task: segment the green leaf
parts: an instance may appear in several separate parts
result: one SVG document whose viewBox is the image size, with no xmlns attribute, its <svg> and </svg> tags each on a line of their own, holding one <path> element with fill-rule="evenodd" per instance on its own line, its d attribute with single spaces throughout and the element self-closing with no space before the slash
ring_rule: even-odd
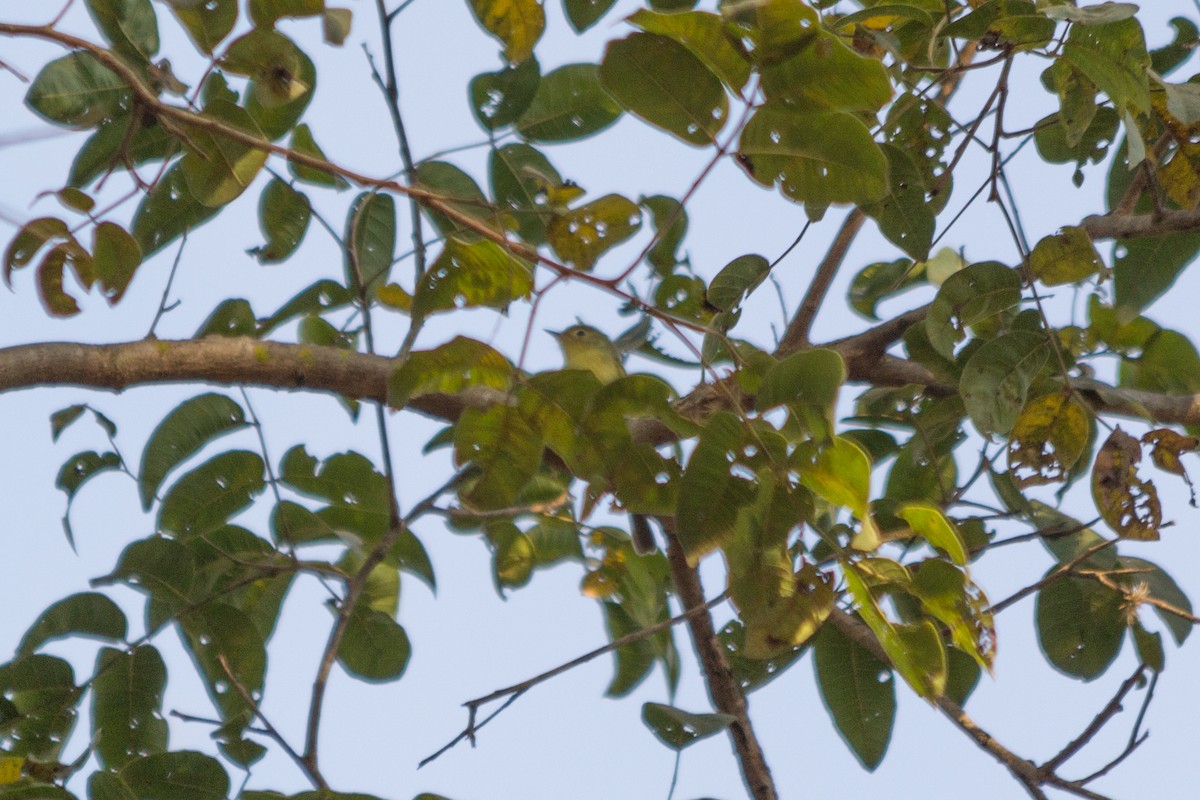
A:
<svg viewBox="0 0 1200 800">
<path fill-rule="evenodd" d="M 134 215 L 130 231 L 140 246 L 144 259 L 148 259 L 172 241 L 198 227 L 216 214 L 219 208 L 204 204 L 191 194 L 181 163 L 176 162 L 142 200 Z"/>
<path fill-rule="evenodd" d="M 332 280 L 322 278 L 299 292 L 284 304 L 274 313 L 261 321 L 261 333 L 265 335 L 285 323 L 295 318 L 309 315 L 320 316 L 325 312 L 348 306 L 354 299 L 346 287 Z"/>
<path fill-rule="evenodd" d="M 50 418 L 51 426 L 52 441 L 56 443 L 63 431 L 79 419 L 88 408 L 88 406 L 83 404 L 74 404 L 53 413 Z"/>
<path fill-rule="evenodd" d="M 689 459 L 679 483 L 676 517 L 676 533 L 689 561 L 694 564 L 706 553 L 718 547 L 732 535 L 739 508 L 753 499 L 752 485 L 745 479 L 731 474 L 731 458 L 740 457 L 747 432 L 741 420 L 731 413 L 722 411 L 713 415 L 701 432 L 699 440 Z"/>
<path fill-rule="evenodd" d="M 590 136 L 614 123 L 621 114 L 620 108 L 602 88 L 596 64 L 579 63 L 563 66 L 543 76 L 532 102 L 516 121 L 516 127 L 521 136 L 530 141 L 551 142 L 567 142 Z"/>
<path fill-rule="evenodd" d="M 1171 235 L 1142 238 L 1118 242 L 1115 247 L 1114 268 L 1114 290 L 1119 322 L 1130 322 L 1169 289 L 1186 266 L 1193 261 L 1200 249 L 1200 233 L 1181 233 Z"/>
<path fill-rule="evenodd" d="M 611 8 L 617 0 L 564 0 L 564 8 L 569 22 L 577 33 L 581 33 L 591 27 L 603 17 Z"/>
<path fill-rule="evenodd" d="M 246 189 L 265 163 L 268 155 L 266 151 L 233 140 L 225 136 L 193 126 L 188 129 L 184 153 L 180 166 L 191 196 L 205 206 L 218 207 L 229 203 Z M 244 133 L 263 139 L 262 132 L 246 109 L 220 99 L 205 107 L 204 114 Z"/>
<path fill-rule="evenodd" d="M 881 232 L 894 244 L 915 260 L 920 261 L 928 257 L 933 238 L 935 223 L 934 213 L 930 204 L 923 176 L 908 152 L 894 145 L 886 144 L 882 148 L 888 160 L 889 167 L 888 194 L 881 200 L 864 207 L 863 211 L 878 222 Z"/>
<path fill-rule="evenodd" d="M 1148 631 L 1136 618 L 1130 628 L 1137 653 L 1142 664 L 1157 672 L 1161 672 L 1164 667 L 1165 655 L 1162 643 L 1161 633 Z"/>
<path fill-rule="evenodd" d="M 101 473 L 121 469 L 122 463 L 119 456 L 113 452 L 97 453 L 93 451 L 85 451 L 77 454 L 65 462 L 60 469 L 55 486 L 68 494 L 68 499 L 72 500 L 84 483 Z"/>
<path fill-rule="evenodd" d="M 144 511 L 149 509 L 165 477 L 176 467 L 218 437 L 246 426 L 244 412 L 240 405 L 226 396 L 214 393 L 208 393 L 186 400 L 170 412 L 151 433 L 143 452 L 139 474 L 139 490 Z"/>
<path fill-rule="evenodd" d="M 87 784 L 89 800 L 140 800 L 117 774 L 104 771 L 96 771 L 89 775 Z"/>
<path fill-rule="evenodd" d="M 468 506 L 485 510 L 506 508 L 515 505 L 522 490 L 536 472 L 541 462 L 543 442 L 539 433 L 535 431 L 517 410 L 508 405 L 497 405 L 484 410 L 468 409 L 460 416 L 455 433 L 455 460 L 457 465 L 472 464 L 479 470 L 479 477 L 460 488 L 460 495 Z"/>
<path fill-rule="evenodd" d="M 473 386 L 484 386 L 502 390 L 510 386 L 515 367 L 500 352 L 481 342 L 460 336 L 432 350 L 414 352 L 397 368 L 389 382 L 388 403 L 395 408 L 403 408 L 412 397 L 431 393 L 454 394 Z"/>
<path fill-rule="evenodd" d="M 1068 226 L 1063 228 L 1060 233 L 1045 237 L 1039 241 L 1029 256 L 1029 264 L 1032 273 L 1048 287 L 1081 281 L 1103 270 L 1104 266 L 1087 232 L 1081 227 Z"/>
<path fill-rule="evenodd" d="M 150 800 L 226 800 L 229 788 L 228 775 L 218 761 L 202 753 L 189 751 L 176 751 L 151 755 L 131 761 L 120 772 L 120 776 L 139 799 Z"/>
<path fill-rule="evenodd" d="M 665 195 L 655 195 L 640 198 L 640 204 L 650 211 L 656 240 L 646 256 L 646 260 L 661 275 L 670 274 L 679 261 L 677 251 L 688 229 L 688 216 L 686 210 L 678 200 Z M 753 258 L 751 255 L 743 258 Z"/>
<path fill-rule="evenodd" d="M 359 606 L 351 616 L 338 651 L 338 661 L 347 672 L 354 676 L 370 682 L 385 682 L 399 679 L 403 674 L 411 656 L 411 645 L 404 629 L 391 615 L 372 608 Z"/>
<path fill-rule="evenodd" d="M 641 227 L 641 212 L 636 204 L 624 197 L 616 194 L 610 194 L 553 218 L 547 229 L 547 239 L 560 258 L 581 270 L 590 270 L 602 254 L 631 237 Z"/>
<path fill-rule="evenodd" d="M 720 16 L 706 12 L 660 13 L 643 9 L 630 16 L 627 21 L 647 32 L 671 38 L 685 47 L 705 65 L 734 93 L 740 93 L 750 78 L 750 64 L 747 55 L 726 32 L 725 22 Z M 690 3 L 680 7 L 690 7 Z"/>
<path fill-rule="evenodd" d="M 1126 19 L 1100 25 L 1073 25 L 1061 55 L 1111 98 L 1120 114 L 1131 110 L 1137 113 L 1150 111 L 1150 99 L 1147 73 L 1150 63 L 1141 26 L 1136 19 Z"/>
<path fill-rule="evenodd" d="M 25 102 L 30 108 L 48 121 L 67 127 L 86 128 L 94 127 L 128 109 L 130 101 L 130 90 L 119 77 L 86 52 L 75 52 L 50 62 L 37 75 L 26 93 Z"/>
<path fill-rule="evenodd" d="M 1112 664 L 1120 649 L 1126 626 L 1126 618 L 1123 597 L 1118 593 L 1094 581 L 1058 575 L 1038 592 L 1035 613 L 1039 642 L 1047 658 L 1054 667 L 1070 676 L 1090 680 L 1099 676 Z"/>
<path fill-rule="evenodd" d="M 769 262 L 763 256 L 755 254 L 742 256 L 735 258 L 719 271 L 709 284 L 706 294 L 707 301 L 721 311 L 732 311 L 764 281 L 769 273 Z"/>
<path fill-rule="evenodd" d="M 221 302 L 201 325 L 194 338 L 200 339 L 210 336 L 239 337 L 256 337 L 259 333 L 257 320 L 248 301 L 240 298 L 233 298 Z"/>
<path fill-rule="evenodd" d="M 142 645 L 129 652 L 108 648 L 103 648 L 97 656 L 96 676 L 92 685 L 92 742 L 101 764 L 107 769 L 119 769 L 136 757 L 164 752 L 168 742 L 168 726 L 162 715 L 162 701 L 167 679 L 166 667 L 157 649 L 149 645 Z"/>
<path fill-rule="evenodd" d="M 955 527 L 938 508 L 924 504 L 910 503 L 899 509 L 897 515 L 908 523 L 914 534 L 924 539 L 931 545 L 943 551 L 958 565 L 967 566 L 967 551 L 961 535 Z"/>
<path fill-rule="evenodd" d="M 890 262 L 877 262 L 867 265 L 853 278 L 849 292 L 850 305 L 861 315 L 872 321 L 878 321 L 877 307 L 880 302 L 906 290 L 925 281 L 924 269 L 917 267 L 911 259 L 900 259 Z"/>
<path fill-rule="evenodd" d="M 1135 583 L 1144 582 L 1151 597 L 1158 599 L 1190 615 L 1193 611 L 1193 607 L 1188 597 L 1170 575 L 1157 565 L 1141 558 L 1122 556 L 1117 559 L 1117 565 L 1123 569 L 1137 570 L 1138 574 L 1134 576 Z M 1184 617 L 1153 604 L 1151 607 L 1171 633 L 1177 644 L 1182 645 L 1193 630 L 1193 623 Z"/>
<path fill-rule="evenodd" d="M 324 0 L 249 0 L 249 11 L 255 27 L 270 28 L 281 18 L 295 18 L 315 16 L 320 15 L 324 10 Z"/>
<path fill-rule="evenodd" d="M 368 191 L 360 194 L 352 204 L 347 217 L 344 239 L 346 284 L 356 294 L 385 281 L 390 271 L 395 253 L 396 231 L 396 220 L 395 201 L 391 195 Z"/>
<path fill-rule="evenodd" d="M 486 529 L 489 542 L 493 549 L 493 576 L 500 592 L 507 588 L 519 588 L 527 584 L 537 563 L 533 541 L 512 522 L 505 520 L 489 524 Z"/>
<path fill-rule="evenodd" d="M 259 226 L 267 241 L 265 245 L 250 249 L 248 253 L 255 256 L 261 264 L 271 264 L 285 261 L 296 251 L 306 232 L 313 213 L 307 196 L 278 179 L 273 178 L 261 194 L 259 208 Z"/>
<path fill-rule="evenodd" d="M 216 46 L 232 31 L 238 16 L 237 0 L 212 0 L 204 3 L 170 3 L 173 12 L 198 48 L 206 55 L 211 55 Z"/>
<path fill-rule="evenodd" d="M 812 464 L 801 471 L 801 483 L 830 504 L 850 509 L 858 518 L 865 521 L 869 517 L 870 463 L 866 453 L 854 442 L 843 437 L 835 436 L 818 454 Z"/>
<path fill-rule="evenodd" d="M 1014 331 L 984 343 L 970 357 L 963 368 L 960 380 L 960 388 L 966 409 L 977 429 L 985 436 L 994 433 L 1006 435 L 1011 431 L 1025 405 L 1030 387 L 1050 357 L 1050 345 L 1044 335 L 1025 331 Z"/>
<path fill-rule="evenodd" d="M 891 99 L 892 87 L 886 70 L 881 61 L 855 52 L 834 35 L 822 32 L 793 57 L 764 69 L 762 89 L 768 100 L 783 100 L 809 110 L 841 111 L 875 113 Z"/>
<path fill-rule="evenodd" d="M 734 723 L 735 719 L 732 715 L 720 713 L 693 714 L 671 706 L 650 702 L 643 704 L 642 713 L 643 721 L 659 740 L 669 748 L 678 752 L 696 742 L 721 732 Z"/>
<path fill-rule="evenodd" d="M 94 21 L 118 53 L 145 63 L 159 50 L 159 38 L 156 16 L 150 0 L 87 0 L 87 8 Z"/>
<path fill-rule="evenodd" d="M 472 78 L 467 88 L 472 109 L 480 125 L 488 132 L 511 125 L 528 108 L 538 89 L 541 79 L 540 66 L 536 58 L 531 57 L 518 64 L 507 66 L 496 72 L 482 73 Z"/>
<path fill-rule="evenodd" d="M 469 0 L 477 20 L 482 27 L 505 45 L 504 55 L 512 64 L 524 61 L 532 55 L 534 47 L 544 31 L 545 23 L 544 12 L 540 0 Z"/>
<path fill-rule="evenodd" d="M 216 456 L 178 479 L 163 498 L 158 517 L 158 530 L 182 537 L 206 533 L 227 523 L 229 519 L 248 507 L 265 488 L 263 462 L 259 454 L 248 451 L 230 451 Z"/>
<path fill-rule="evenodd" d="M 222 719 L 231 724 L 227 730 L 240 732 L 253 718 L 253 709 L 230 680 L 238 682 L 251 698 L 261 697 L 264 685 L 266 654 L 263 635 L 246 614 L 231 605 L 219 602 L 210 602 L 179 618 L 185 645 L 199 668 L 212 702 L 221 711 Z"/>
<path fill-rule="evenodd" d="M 500 215 L 506 219 L 505 226 L 518 232 L 522 239 L 531 244 L 542 244 L 545 240 L 546 227 L 552 217 L 552 210 L 546 207 L 550 194 L 564 186 L 563 178 L 541 152 L 526 144 L 515 143 L 491 150 L 489 169 L 492 195 Z"/>
<path fill-rule="evenodd" d="M 845 636 L 832 625 L 824 625 L 814 640 L 814 666 L 823 702 L 842 738 L 865 769 L 873 771 L 881 762 L 890 742 L 896 714 L 895 682 L 890 668 L 868 650 Z"/>
<path fill-rule="evenodd" d="M 92 264 L 105 298 L 111 305 L 120 301 L 142 260 L 141 250 L 136 240 L 122 227 L 114 223 L 105 221 L 98 224 L 94 229 L 94 239 Z"/>
<path fill-rule="evenodd" d="M 687 48 L 670 38 L 648 33 L 634 33 L 624 39 L 610 41 L 598 72 L 604 87 L 623 108 L 690 144 L 701 146 L 714 144 L 728 116 L 728 100 L 720 80 Z"/>
<path fill-rule="evenodd" d="M 488 200 L 474 180 L 466 172 L 451 164 L 440 161 L 426 161 L 417 166 L 416 184 L 419 188 L 433 192 L 449 206 L 460 214 L 483 223 L 487 227 L 495 227 L 495 215 Z M 456 236 L 464 240 L 475 240 L 479 235 L 446 214 L 426 206 L 425 210 L 431 221 L 441 234 L 446 237 Z"/>
<path fill-rule="evenodd" d="M 762 411 L 784 404 L 800 411 L 806 424 L 821 436 L 832 430 L 832 414 L 839 390 L 847 375 L 844 361 L 836 351 L 822 348 L 800 351 L 772 365 L 765 374 L 757 396 L 757 406 Z"/>
<path fill-rule="evenodd" d="M 74 636 L 117 642 L 123 641 L 128 630 L 125 615 L 115 603 L 104 595 L 93 592 L 85 592 L 71 595 L 53 604 L 44 611 L 24 635 L 16 651 L 18 656 L 29 656 L 46 642 Z"/>
<path fill-rule="evenodd" d="M 119 581 L 143 591 L 156 601 L 167 606 L 181 606 L 187 602 L 195 579 L 195 564 L 189 550 L 177 542 L 158 535 L 129 544 L 123 551 L 111 575 L 98 581 L 98 585 Z"/>
<path fill-rule="evenodd" d="M 820 19 L 816 10 L 800 0 L 765 0 L 761 2 L 736 2 L 725 0 L 720 5 L 720 12 L 730 25 L 729 36 L 741 40 L 755 63 L 766 66 L 780 62 L 798 53 L 819 34 Z"/>
<path fill-rule="evenodd" d="M 991 671 L 996 656 L 996 635 L 994 619 L 987 597 L 969 578 L 963 571 L 944 561 L 934 558 L 918 563 L 910 590 L 919 599 L 926 612 L 948 628 L 957 651 L 969 655 L 978 665 Z"/>
<path fill-rule="evenodd" d="M 861 203 L 882 199 L 888 191 L 888 162 L 864 124 L 853 115 L 843 112 L 802 113 L 777 101 L 766 103 L 755 111 L 742 133 L 739 145 L 741 163 L 753 180 L 767 187 L 778 185 L 786 197 L 806 204 L 811 214 L 833 203 Z"/>
<path fill-rule="evenodd" d="M 990 261 L 970 265 L 952 274 L 944 280 L 931 306 L 925 322 L 926 331 L 930 342 L 939 353 L 948 358 L 953 358 L 955 345 L 965 338 L 967 328 L 983 322 L 1017 304 L 1021 297 L 1021 284 L 1019 274 L 1000 263 Z"/>
<path fill-rule="evenodd" d="M 441 253 L 422 277 L 413 296 L 412 313 L 415 319 L 434 313 L 474 307 L 487 307 L 506 310 L 513 301 L 528 297 L 533 289 L 533 274 L 529 266 L 492 241 L 482 239 L 469 243 L 454 238 L 447 240 Z"/>
<path fill-rule="evenodd" d="M 0 703 L 0 719 L 4 719 L 5 749 L 7 754 L 30 757 L 42 761 L 54 762 L 58 760 L 66 744 L 77 717 L 77 706 L 84 692 L 75 686 L 73 670 L 67 662 L 58 658 L 40 654 L 34 654 L 0 665 L 0 698 L 4 698 L 4 703 Z"/>
<path fill-rule="evenodd" d="M 297 163 L 289 159 L 288 170 L 296 179 L 313 185 L 331 187 L 340 191 L 349 187 L 349 183 L 342 176 L 316 168 Z M 324 160 L 328 160 L 322 149 L 317 145 L 310 128 L 307 124 L 300 124 L 293 129 L 289 149 L 305 155 Z"/>
</svg>

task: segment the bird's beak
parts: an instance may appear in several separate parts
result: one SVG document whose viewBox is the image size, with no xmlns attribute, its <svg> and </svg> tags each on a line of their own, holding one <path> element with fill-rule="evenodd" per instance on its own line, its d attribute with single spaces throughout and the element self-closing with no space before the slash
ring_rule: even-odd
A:
<svg viewBox="0 0 1200 800">
<path fill-rule="evenodd" d="M 548 333 L 556 339 L 560 339 L 564 333 L 561 331 L 556 331 L 549 329 L 544 329 L 546 333 Z"/>
</svg>

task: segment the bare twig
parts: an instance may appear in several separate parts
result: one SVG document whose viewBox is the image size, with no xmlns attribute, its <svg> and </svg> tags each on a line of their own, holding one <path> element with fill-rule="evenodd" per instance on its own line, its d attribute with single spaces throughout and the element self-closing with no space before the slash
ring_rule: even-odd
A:
<svg viewBox="0 0 1200 800">
<path fill-rule="evenodd" d="M 1087 548 L 1077 556 L 1068 561 L 1062 563 L 1040 580 L 1029 586 L 1024 587 L 1008 597 L 992 605 L 988 611 L 992 614 L 997 614 L 1030 595 L 1040 590 L 1049 584 L 1062 578 L 1073 574 L 1074 569 L 1101 551 L 1116 544 L 1117 540 L 1102 540 Z"/>
<path fill-rule="evenodd" d="M 285 752 L 305 773 L 318 790 L 326 790 L 330 787 L 314 763 L 311 763 L 292 747 L 263 713 L 259 705 L 238 678 L 224 653 L 218 653 L 217 659 L 228 680 L 238 694 L 262 724 L 266 735 L 280 746 Z"/>
<path fill-rule="evenodd" d="M 525 692 L 540 684 L 605 654 L 655 635 L 699 614 L 707 612 L 727 599 L 729 593 L 724 593 L 698 607 L 690 608 L 676 616 L 618 638 L 607 644 L 526 680 L 463 703 L 470 713 L 467 727 L 450 742 L 434 753 L 420 761 L 418 766 L 422 767 L 431 762 L 463 740 L 473 740 L 474 733 Z M 505 697 L 509 698 L 503 706 L 478 725 L 474 723 L 478 710 L 483 706 Z"/>
<path fill-rule="evenodd" d="M 1110 719 L 1122 710 L 1122 702 L 1125 696 L 1143 680 L 1143 675 L 1147 667 L 1143 664 L 1138 666 L 1131 676 L 1123 682 L 1112 698 L 1076 738 L 1067 744 L 1061 751 L 1041 765 L 1039 769 L 1044 775 L 1053 775 L 1060 766 L 1075 755 L 1092 740 Z"/>
<path fill-rule="evenodd" d="M 1089 775 L 1074 782 L 1079 786 L 1083 786 L 1105 775 L 1122 762 L 1148 739 L 1149 731 L 1141 732 L 1141 727 L 1150 703 L 1153 697 L 1159 675 L 1158 671 L 1153 671 L 1150 678 L 1149 685 L 1126 746 L 1113 760 Z"/>
</svg>

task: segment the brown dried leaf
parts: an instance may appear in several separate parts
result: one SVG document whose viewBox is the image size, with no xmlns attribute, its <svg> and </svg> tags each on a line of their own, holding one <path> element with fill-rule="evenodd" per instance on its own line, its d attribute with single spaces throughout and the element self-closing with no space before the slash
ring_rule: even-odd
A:
<svg viewBox="0 0 1200 800">
<path fill-rule="evenodd" d="M 1146 541 L 1158 540 L 1161 523 L 1161 505 L 1153 482 L 1138 479 L 1136 466 L 1141 460 L 1141 445 L 1137 440 L 1117 427 L 1098 452 L 1093 469 L 1092 487 L 1094 500 L 1104 520 L 1123 538 Z"/>
<path fill-rule="evenodd" d="M 1181 462 L 1181 455 L 1185 452 L 1193 452 L 1200 448 L 1200 440 L 1195 437 L 1181 434 L 1166 428 L 1151 431 L 1144 435 L 1141 442 L 1152 445 L 1151 457 L 1155 466 L 1162 470 L 1183 477 L 1191 493 L 1190 503 L 1193 507 L 1197 506 L 1195 490 L 1191 480 Z"/>
</svg>

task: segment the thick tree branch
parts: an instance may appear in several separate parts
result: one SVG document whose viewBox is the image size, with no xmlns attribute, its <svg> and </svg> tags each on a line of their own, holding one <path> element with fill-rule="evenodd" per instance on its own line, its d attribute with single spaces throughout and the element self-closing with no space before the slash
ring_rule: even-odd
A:
<svg viewBox="0 0 1200 800">
<path fill-rule="evenodd" d="M 1165 210 L 1160 213 L 1091 215 L 1084 219 L 1081 225 L 1093 239 L 1131 239 L 1200 231 L 1200 209 L 1188 211 L 1176 210 Z"/>
<path fill-rule="evenodd" d="M 717 711 L 731 715 L 734 719 L 729 731 L 747 789 L 754 800 L 775 800 L 778 796 L 770 771 L 750 720 L 747 701 L 738 682 L 732 672 L 718 639 L 711 616 L 707 611 L 690 616 L 688 623 L 712 703 Z M 667 556 L 675 588 L 684 608 L 694 609 L 706 605 L 698 570 L 689 565 L 669 521 L 663 520 L 668 540 Z"/>
</svg>

